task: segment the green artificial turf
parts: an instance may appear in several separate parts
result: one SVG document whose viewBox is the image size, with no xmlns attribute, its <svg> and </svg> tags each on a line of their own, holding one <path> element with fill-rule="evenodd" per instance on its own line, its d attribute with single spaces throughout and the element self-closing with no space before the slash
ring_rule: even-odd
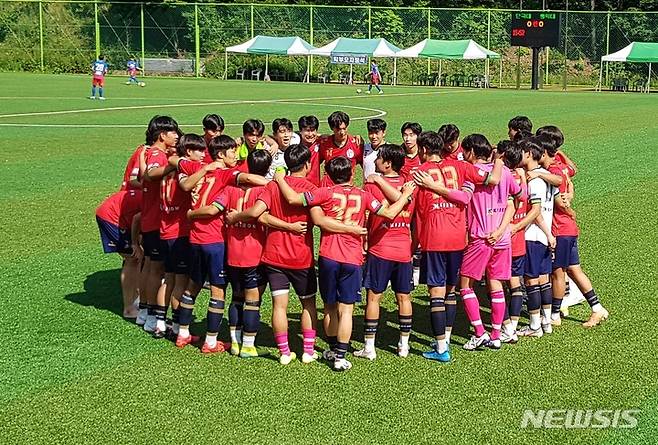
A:
<svg viewBox="0 0 658 445">
<path fill-rule="evenodd" d="M 355 87 L 146 77 L 147 87 L 123 86 L 124 78 L 107 78 L 105 102 L 88 100 L 90 77 L 0 73 L 0 210 L 1 324 L 4 338 L 0 358 L 0 443 L 483 443 L 608 443 L 658 443 L 658 348 L 655 340 L 658 281 L 657 192 L 658 96 L 642 94 L 386 87 L 384 96 L 356 95 Z M 272 355 L 250 361 L 225 354 L 207 357 L 192 347 L 181 351 L 165 340 L 154 340 L 120 317 L 119 256 L 103 255 L 94 218 L 95 206 L 119 187 L 125 163 L 136 146 L 143 142 L 145 126 L 153 114 L 172 114 L 187 132 L 200 132 L 201 117 L 213 111 L 226 118 L 228 135 L 239 135 L 241 122 L 251 117 L 269 122 L 284 115 L 295 122 L 301 114 L 317 114 L 326 133 L 326 115 L 341 108 L 352 116 L 351 132 L 365 136 L 365 118 L 384 113 L 389 126 L 388 141 L 399 142 L 402 122 L 418 121 L 427 129 L 437 129 L 441 123 L 456 122 L 463 135 L 481 131 L 494 143 L 506 137 L 508 119 L 520 113 L 530 116 L 536 126 L 555 123 L 566 135 L 565 150 L 578 165 L 575 206 L 582 231 L 580 246 L 583 265 L 612 318 L 592 331 L 579 326 L 589 316 L 589 309 L 580 304 L 553 335 L 497 350 L 468 353 L 459 346 L 467 335 L 467 325 L 460 306 L 452 363 L 443 365 L 419 357 L 431 341 L 426 288 L 415 291 L 412 353 L 406 360 L 396 357 L 397 323 L 395 304 L 389 292 L 385 299 L 378 339 L 378 359 L 372 362 L 354 358 L 352 371 L 336 374 L 323 364 L 279 366 L 269 321 L 272 305 L 266 296 L 257 344 Z M 641 409 L 636 429 L 520 429 L 524 409 L 627 409 Z M 290 307 L 291 347 L 300 352 L 299 304 Z M 203 333 L 207 291 L 198 300 L 194 332 Z M 353 347 L 362 340 L 363 309 L 357 308 Z"/>
</svg>

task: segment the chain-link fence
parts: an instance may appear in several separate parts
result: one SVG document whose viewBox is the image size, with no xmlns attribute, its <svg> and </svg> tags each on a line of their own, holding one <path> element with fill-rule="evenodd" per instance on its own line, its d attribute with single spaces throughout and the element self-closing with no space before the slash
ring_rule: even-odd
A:
<svg viewBox="0 0 658 445">
<path fill-rule="evenodd" d="M 192 75 L 235 78 L 237 70 L 264 67 L 263 56 L 224 55 L 225 47 L 243 42 L 256 35 L 299 36 L 319 47 L 338 37 L 367 38 L 383 37 L 401 48 L 410 46 L 426 38 L 443 39 L 472 39 L 502 55 L 500 61 L 456 61 L 398 60 L 398 83 L 416 83 L 429 78 L 440 68 L 445 75 L 489 73 L 492 84 L 503 87 L 530 83 L 530 49 L 510 46 L 510 30 L 511 10 L 355 7 L 194 3 L 169 3 L 164 4 L 80 1 L 0 0 L 0 69 L 13 71 L 86 72 L 95 56 L 105 54 L 113 70 L 123 70 L 128 57 L 135 57 L 143 61 L 155 58 L 192 60 Z M 541 52 L 541 79 L 544 84 L 594 85 L 598 80 L 601 56 L 620 49 L 633 41 L 658 41 L 658 13 L 638 12 L 562 12 L 562 37 L 560 46 Z M 647 78 L 646 64 L 605 64 L 604 71 L 606 84 L 620 75 L 633 80 Z M 286 73 L 298 73 L 306 70 L 306 59 L 279 56 L 270 58 L 270 69 Z M 312 57 L 311 80 L 323 73 L 335 82 L 346 67 L 330 64 L 328 58 Z M 393 71 L 393 60 L 379 60 L 380 68 L 385 77 Z M 356 67 L 355 79 L 362 79 L 366 67 Z"/>
</svg>

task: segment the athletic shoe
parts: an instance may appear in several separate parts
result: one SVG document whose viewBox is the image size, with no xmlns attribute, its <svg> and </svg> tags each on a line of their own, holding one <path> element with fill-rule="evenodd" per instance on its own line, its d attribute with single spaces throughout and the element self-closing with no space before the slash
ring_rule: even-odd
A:
<svg viewBox="0 0 658 445">
<path fill-rule="evenodd" d="M 228 348 L 228 344 L 218 340 L 216 343 L 215 347 L 210 347 L 207 342 L 204 342 L 201 351 L 204 354 L 210 354 L 217 353 L 226 352 L 227 348 Z"/>
<path fill-rule="evenodd" d="M 195 343 L 199 341 L 199 337 L 197 336 L 192 335 L 185 337 L 181 337 L 179 334 L 176 339 L 175 344 L 177 348 L 183 348 L 188 345 L 191 344 Z"/>
<path fill-rule="evenodd" d="M 239 355 L 241 351 L 240 344 L 237 342 L 231 342 L 230 350 L 230 354 L 235 356 Z"/>
<path fill-rule="evenodd" d="M 518 336 L 516 332 L 511 333 L 513 334 L 509 334 L 504 330 L 502 330 L 500 336 L 500 341 L 503 343 L 508 343 L 513 344 L 518 342 Z"/>
<path fill-rule="evenodd" d="M 380 90 L 378 94 L 383 94 L 384 93 L 383 90 Z"/>
<path fill-rule="evenodd" d="M 489 339 L 483 343 L 483 346 L 491 349 L 498 350 L 501 348 L 502 344 L 501 339 L 494 339 L 496 340 Z"/>
<path fill-rule="evenodd" d="M 166 329 L 163 331 L 156 327 L 157 328 L 153 331 L 152 336 L 153 338 L 158 339 L 164 338 L 168 336 L 168 332 L 170 332 L 170 330 Z"/>
<path fill-rule="evenodd" d="M 551 318 L 551 325 L 554 326 L 561 326 L 562 322 L 561 318 L 559 317 L 557 318 Z"/>
<path fill-rule="evenodd" d="M 256 348 L 257 347 L 247 347 L 243 346 L 239 352 L 239 356 L 242 358 L 255 358 L 259 356 L 258 352 Z M 231 354 L 233 350 L 233 343 L 231 346 Z"/>
<path fill-rule="evenodd" d="M 366 90 L 366 94 L 371 94 L 371 91 L 370 90 Z"/>
<path fill-rule="evenodd" d="M 466 350 L 474 350 L 481 346 L 486 342 L 490 340 L 489 334 L 486 332 L 482 334 L 482 335 L 478 337 L 474 335 L 472 335 L 468 342 L 462 347 Z"/>
<path fill-rule="evenodd" d="M 153 333 L 155 331 L 157 324 L 157 319 L 153 316 L 147 316 L 145 324 L 143 326 L 144 331 L 149 333 Z"/>
<path fill-rule="evenodd" d="M 139 312 L 135 322 L 136 322 L 137 325 L 142 326 L 144 325 L 147 319 L 147 310 L 145 309 L 140 309 Z"/>
<path fill-rule="evenodd" d="M 567 306 L 563 305 L 560 310 L 562 317 L 566 317 L 565 318 L 569 316 L 569 306 Z"/>
<path fill-rule="evenodd" d="M 281 355 L 279 360 L 280 364 L 285 365 L 287 365 L 297 358 L 295 352 L 292 352 L 288 355 Z"/>
<path fill-rule="evenodd" d="M 126 81 L 125 84 L 127 85 L 131 85 L 132 82 L 128 81 Z"/>
<path fill-rule="evenodd" d="M 552 334 L 553 330 L 552 326 L 553 326 L 550 320 L 547 321 L 546 319 L 542 317 L 541 321 L 541 325 L 543 333 L 546 334 Z"/>
<path fill-rule="evenodd" d="M 309 364 L 315 362 L 319 358 L 319 354 L 315 351 L 311 354 L 304 352 L 301 359 L 302 363 L 307 364 Z"/>
<path fill-rule="evenodd" d="M 425 359 L 433 360 L 445 363 L 450 362 L 451 358 L 450 352 L 448 348 L 443 353 L 439 353 L 436 349 L 432 349 L 432 350 L 422 353 L 422 355 Z"/>
<path fill-rule="evenodd" d="M 89 99 L 94 100 L 97 98 L 94 96 L 90 96 Z"/>
<path fill-rule="evenodd" d="M 330 349 L 323 351 L 322 355 L 322 359 L 326 361 L 332 362 L 335 361 L 336 357 L 335 356 L 335 352 Z"/>
<path fill-rule="evenodd" d="M 543 331 L 541 326 L 536 329 L 532 329 L 529 325 L 524 327 L 517 331 L 517 335 L 520 337 L 535 337 L 539 338 L 543 336 Z"/>
<path fill-rule="evenodd" d="M 604 307 L 601 311 L 593 312 L 588 320 L 581 325 L 586 328 L 590 328 L 594 327 L 598 325 L 602 322 L 608 319 L 609 313 Z"/>
<path fill-rule="evenodd" d="M 340 372 L 348 370 L 352 368 L 352 363 L 347 360 L 343 358 L 344 359 L 337 359 L 334 361 L 333 368 L 334 371 Z"/>
<path fill-rule="evenodd" d="M 105 100 L 105 97 L 101 96 L 97 99 L 101 100 Z"/>
<path fill-rule="evenodd" d="M 404 347 L 400 344 L 398 344 L 397 348 L 397 352 L 399 357 L 404 358 L 408 357 L 410 351 L 408 346 L 404 346 Z"/>
<path fill-rule="evenodd" d="M 353 355 L 356 357 L 365 358 L 369 360 L 375 360 L 377 355 L 375 350 L 371 350 L 364 348 L 354 352 Z"/>
</svg>

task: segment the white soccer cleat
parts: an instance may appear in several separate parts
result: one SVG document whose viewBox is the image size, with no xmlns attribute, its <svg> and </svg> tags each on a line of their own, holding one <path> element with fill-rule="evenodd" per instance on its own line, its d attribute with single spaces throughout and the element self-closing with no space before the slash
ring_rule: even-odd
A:
<svg viewBox="0 0 658 445">
<path fill-rule="evenodd" d="M 348 370 L 352 368 L 352 363 L 347 360 L 343 358 L 344 359 L 337 359 L 334 361 L 333 368 L 334 371 L 340 372 Z"/>
<path fill-rule="evenodd" d="M 353 355 L 356 357 L 365 358 L 372 361 L 376 359 L 377 355 L 375 350 L 371 350 L 364 348 L 354 352 Z"/>
<path fill-rule="evenodd" d="M 101 96 L 97 99 L 101 100 L 105 100 L 105 97 Z"/>
<path fill-rule="evenodd" d="M 541 323 L 541 327 L 544 334 L 552 334 L 553 330 L 553 326 L 550 319 L 548 320 L 547 320 L 543 317 L 542 316 Z"/>
<path fill-rule="evenodd" d="M 472 335 L 468 342 L 462 347 L 466 350 L 474 350 L 491 340 L 489 334 L 486 332 L 479 337 Z"/>
<path fill-rule="evenodd" d="M 400 344 L 398 344 L 397 351 L 399 357 L 404 358 L 408 357 L 410 350 L 408 346 L 403 346 Z"/>
<path fill-rule="evenodd" d="M 313 354 L 309 354 L 305 352 L 304 352 L 301 359 L 302 363 L 307 364 L 313 363 L 314 362 L 318 360 L 319 356 L 318 352 L 313 352 Z"/>
<path fill-rule="evenodd" d="M 532 329 L 529 325 L 524 327 L 517 331 L 517 335 L 520 337 L 532 337 L 541 338 L 543 335 L 543 331 L 541 326 L 536 329 Z"/>
<path fill-rule="evenodd" d="M 94 100 L 97 98 L 94 96 L 90 96 L 89 99 Z"/>
<path fill-rule="evenodd" d="M 500 339 L 502 343 L 508 343 L 513 344 L 518 342 L 518 335 L 513 330 L 511 334 L 504 330 L 502 330 L 500 335 Z"/>
<path fill-rule="evenodd" d="M 596 326 L 608 319 L 609 313 L 604 307 L 601 311 L 593 312 L 588 320 L 581 325 L 586 328 L 591 328 Z"/>
<path fill-rule="evenodd" d="M 332 362 L 335 361 L 336 357 L 335 356 L 335 352 L 329 349 L 322 352 L 322 359 L 326 361 Z"/>
<path fill-rule="evenodd" d="M 279 359 L 280 364 L 285 365 L 287 365 L 291 363 L 296 358 L 296 354 L 293 352 L 292 352 L 288 355 L 281 355 Z"/>
</svg>

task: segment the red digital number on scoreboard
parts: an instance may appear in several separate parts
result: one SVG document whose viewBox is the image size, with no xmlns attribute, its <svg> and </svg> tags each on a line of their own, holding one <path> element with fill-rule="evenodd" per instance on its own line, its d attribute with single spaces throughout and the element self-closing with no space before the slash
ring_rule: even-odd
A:
<svg viewBox="0 0 658 445">
<path fill-rule="evenodd" d="M 524 37 L 526 33 L 525 29 L 513 29 L 512 32 L 512 36 L 515 37 Z"/>
</svg>

